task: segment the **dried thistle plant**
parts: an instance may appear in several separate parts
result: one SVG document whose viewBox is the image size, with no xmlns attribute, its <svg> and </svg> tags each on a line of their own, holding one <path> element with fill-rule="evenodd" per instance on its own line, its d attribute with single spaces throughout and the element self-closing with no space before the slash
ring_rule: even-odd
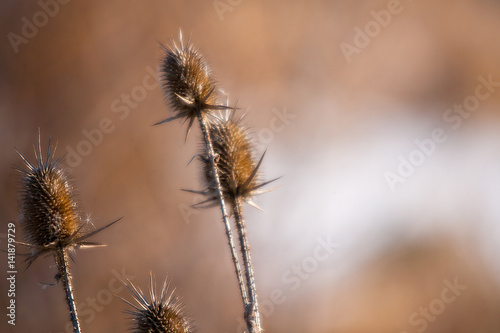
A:
<svg viewBox="0 0 500 333">
<path fill-rule="evenodd" d="M 210 166 L 218 201 L 220 208 L 233 263 L 243 303 L 244 309 L 248 306 L 248 298 L 234 241 L 225 203 L 219 176 L 215 162 L 216 158 L 209 130 L 207 116 L 213 114 L 215 110 L 228 109 L 228 106 L 217 104 L 216 95 L 216 83 L 205 60 L 189 41 L 184 45 L 181 32 L 179 46 L 172 40 L 172 47 L 164 47 L 166 53 L 161 66 L 163 89 L 168 102 L 174 112 L 174 116 L 156 124 L 168 122 L 175 119 L 180 119 L 184 122 L 189 121 L 186 133 L 186 140 L 195 119 L 197 119 L 202 133 L 207 162 Z"/>
<path fill-rule="evenodd" d="M 19 243 L 30 248 L 32 253 L 27 254 L 28 267 L 40 256 L 44 254 L 53 254 L 57 265 L 58 271 L 56 275 L 56 282 L 61 281 L 66 295 L 66 299 L 69 309 L 74 332 L 81 332 L 72 283 L 72 277 L 69 265 L 69 259 L 73 250 L 77 248 L 102 246 L 98 243 L 86 241 L 88 238 L 117 222 L 115 221 L 101 228 L 88 233 L 82 233 L 84 225 L 73 197 L 73 188 L 61 166 L 62 158 L 54 159 L 55 148 L 51 151 L 50 140 L 44 161 L 39 137 L 37 146 L 34 150 L 36 163 L 32 164 L 22 153 L 17 151 L 26 164 L 26 169 L 17 168 L 23 175 L 20 197 L 20 219 L 23 229 L 25 242 Z"/>
<path fill-rule="evenodd" d="M 184 313 L 184 309 L 178 298 L 174 296 L 174 292 L 168 292 L 169 284 L 168 278 L 164 280 L 160 293 L 158 294 L 156 288 L 156 282 L 152 272 L 150 275 L 149 300 L 141 289 L 133 284 L 130 280 L 123 282 L 131 292 L 135 303 L 130 302 L 122 298 L 123 301 L 130 305 L 134 309 L 125 311 L 129 314 L 133 323 L 131 329 L 135 333 L 191 333 L 195 331 L 192 322 Z"/>
<path fill-rule="evenodd" d="M 235 118 L 235 108 L 219 104 L 215 95 L 216 87 L 215 81 L 204 59 L 190 43 L 183 45 L 181 33 L 179 48 L 174 41 L 171 48 L 166 48 L 166 55 L 162 63 L 163 88 L 167 99 L 175 115 L 161 122 L 167 122 L 179 118 L 189 122 L 186 137 L 196 117 L 198 119 L 203 138 L 202 151 L 198 156 L 202 162 L 202 181 L 205 188 L 201 191 L 187 190 L 191 192 L 204 195 L 207 199 L 194 206 L 206 208 L 219 205 L 221 210 L 228 240 L 244 306 L 244 315 L 249 333 L 258 333 L 262 331 L 261 326 L 254 275 L 242 208 L 243 201 L 255 206 L 252 199 L 255 195 L 268 191 L 261 188 L 273 181 L 259 182 L 258 174 L 264 154 L 257 163 L 253 157 L 253 148 L 245 127 L 242 123 L 243 117 Z M 231 206 L 239 239 L 240 249 L 244 264 L 245 282 L 241 273 L 226 209 L 226 202 Z M 218 110 L 226 110 L 225 116 Z"/>
<path fill-rule="evenodd" d="M 171 121 L 176 119 L 180 119 L 184 122 L 189 121 L 186 133 L 186 141 L 193 124 L 195 120 L 201 116 L 208 115 L 214 110 L 227 108 L 225 106 L 217 104 L 217 88 L 216 81 L 205 59 L 194 47 L 189 41 L 184 45 L 182 38 L 182 33 L 180 33 L 180 43 L 179 47 L 172 39 L 172 47 L 163 47 L 166 53 L 161 65 L 163 89 L 168 102 L 175 115 L 157 123 L 156 125 Z"/>
<path fill-rule="evenodd" d="M 213 117 L 209 123 L 210 133 L 216 157 L 216 166 L 225 200 L 233 205 L 236 199 L 240 199 L 254 207 L 260 209 L 253 200 L 254 196 L 274 190 L 262 188 L 279 178 L 264 182 L 259 182 L 259 169 L 266 153 L 264 153 L 256 164 L 254 157 L 254 150 L 248 129 L 243 123 L 244 115 L 236 118 L 234 111 L 218 115 Z M 207 199 L 195 205 L 196 207 L 207 208 L 216 205 L 217 196 L 217 192 L 214 185 L 214 180 L 211 172 L 209 158 L 203 150 L 198 156 L 201 162 L 202 174 L 201 180 L 204 187 L 204 191 L 187 191 L 205 196 Z"/>
<path fill-rule="evenodd" d="M 276 180 L 278 178 L 264 182 L 259 182 L 259 169 L 263 160 L 265 152 L 257 163 L 253 156 L 253 147 L 247 127 L 242 122 L 244 115 L 236 119 L 234 111 L 223 116 L 214 117 L 209 126 L 215 152 L 218 157 L 216 163 L 225 199 L 231 206 L 239 239 L 240 249 L 245 269 L 245 276 L 249 293 L 249 303 L 245 312 L 245 318 L 247 322 L 247 326 L 252 327 L 253 332 L 260 332 L 261 328 L 253 266 L 251 258 L 250 248 L 246 233 L 245 222 L 242 207 L 242 202 L 246 202 L 251 205 L 258 208 L 252 200 L 257 195 L 274 189 L 261 189 L 266 185 Z M 207 202 L 214 201 L 213 179 L 209 176 L 207 158 L 200 155 L 202 162 L 204 191 L 191 191 L 208 196 Z"/>
</svg>

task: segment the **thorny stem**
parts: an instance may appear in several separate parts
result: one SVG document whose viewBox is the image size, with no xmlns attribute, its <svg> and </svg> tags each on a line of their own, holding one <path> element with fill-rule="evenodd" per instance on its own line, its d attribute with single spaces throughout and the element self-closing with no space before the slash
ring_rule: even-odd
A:
<svg viewBox="0 0 500 333">
<path fill-rule="evenodd" d="M 245 312 L 245 319 L 250 333 L 261 333 L 261 328 L 260 317 L 258 305 L 254 275 L 250 252 L 250 248 L 248 242 L 242 208 L 242 200 L 237 194 L 233 203 L 233 211 L 239 237 L 240 244 L 240 248 L 242 255 L 245 268 L 246 277 L 248 290 L 249 290 L 249 304 Z"/>
<path fill-rule="evenodd" d="M 211 166 L 214 178 L 221 210 L 222 214 L 223 222 L 225 226 L 226 234 L 231 252 L 232 259 L 237 277 L 245 312 L 249 305 L 247 293 L 241 270 L 237 253 L 234 243 L 231 229 L 231 225 L 228 216 L 221 185 L 215 162 L 215 155 L 211 138 L 207 125 L 205 116 L 201 112 L 197 114 L 200 126 L 208 152 L 208 156 Z"/>
<path fill-rule="evenodd" d="M 56 253 L 55 257 L 58 268 L 58 273 L 57 277 L 61 280 L 65 291 L 66 296 L 66 300 L 68 304 L 70 313 L 70 317 L 73 327 L 73 333 L 80 333 L 81 331 L 80 325 L 75 302 L 73 292 L 72 281 L 72 277 L 70 272 L 68 256 L 67 250 L 63 248 L 59 248 Z"/>
</svg>

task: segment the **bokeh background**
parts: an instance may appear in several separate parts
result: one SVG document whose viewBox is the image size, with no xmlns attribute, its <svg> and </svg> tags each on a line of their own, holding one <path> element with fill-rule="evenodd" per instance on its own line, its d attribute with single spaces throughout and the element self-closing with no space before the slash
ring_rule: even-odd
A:
<svg viewBox="0 0 500 333">
<path fill-rule="evenodd" d="M 265 212 L 245 207 L 265 332 L 385 332 L 458 332 L 495 333 L 500 331 L 500 225 L 500 87 L 494 87 L 473 113 L 452 122 L 446 120 L 447 111 L 475 94 L 481 77 L 500 82 L 500 2 L 492 0 L 402 1 L 385 26 L 377 25 L 372 11 L 386 10 L 394 1 L 227 1 L 60 1 L 2 1 L 0 5 L 0 112 L 1 248 L 6 250 L 6 222 L 17 221 L 20 174 L 12 168 L 23 164 L 14 147 L 33 159 L 32 147 L 40 133 L 45 148 L 49 137 L 58 142 L 57 155 L 67 154 L 67 167 L 76 188 L 81 210 L 92 221 L 89 230 L 123 216 L 122 222 L 94 237 L 108 247 L 77 251 L 73 272 L 84 332 L 126 332 L 130 324 L 123 312 L 128 306 L 112 293 L 130 300 L 130 294 L 116 280 L 126 275 L 145 290 L 151 270 L 160 282 L 168 275 L 200 332 L 241 332 L 241 304 L 218 210 L 193 210 L 188 207 L 199 199 L 178 189 L 199 189 L 197 165 L 187 163 L 199 149 L 198 128 L 184 144 L 185 127 L 176 122 L 155 127 L 151 125 L 169 116 L 156 76 L 162 44 L 178 36 L 179 28 L 203 51 L 228 98 L 242 108 L 255 135 L 257 153 L 267 152 L 262 171 L 265 178 L 281 177 L 278 189 L 256 199 Z M 65 332 L 68 318 L 62 288 L 43 285 L 54 282 L 55 266 L 51 257 L 38 260 L 28 269 L 18 256 L 16 327 L 7 324 L 5 313 L 7 304 L 6 254 L 0 256 L 2 271 L 0 285 L 0 332 Z M 386 172 L 396 173 L 400 164 L 418 149 L 415 140 L 427 140 L 438 127 L 446 136 L 404 181 L 389 185 Z M 346 58 L 341 45 L 353 44 L 359 29 L 374 28 L 359 50 Z M 450 285 L 461 285 L 449 302 Z M 91 145 L 85 133 L 94 133 L 95 143 Z M 107 133 L 95 134 L 102 125 Z M 80 159 L 70 152 L 80 150 Z"/>
</svg>

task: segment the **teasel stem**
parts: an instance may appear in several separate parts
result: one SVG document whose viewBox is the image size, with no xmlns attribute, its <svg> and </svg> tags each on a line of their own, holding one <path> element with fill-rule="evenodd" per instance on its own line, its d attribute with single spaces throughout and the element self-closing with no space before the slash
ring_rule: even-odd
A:
<svg viewBox="0 0 500 333">
<path fill-rule="evenodd" d="M 245 269 L 246 280 L 249 293 L 249 303 L 245 311 L 245 318 L 249 333 L 260 333 L 262 329 L 261 328 L 260 317 L 257 298 L 256 287 L 250 251 L 250 247 L 247 238 L 245 224 L 242 207 L 242 199 L 236 194 L 232 203 L 235 222 L 239 237 L 240 249 L 242 256 Z"/>
<path fill-rule="evenodd" d="M 249 304 L 250 304 L 248 299 L 247 292 L 236 249 L 233 238 L 230 221 L 228 216 L 221 185 L 219 175 L 215 161 L 216 158 L 212 142 L 207 124 L 206 116 L 201 112 L 199 112 L 197 117 L 198 117 L 200 128 L 202 132 L 208 153 L 209 161 L 213 172 L 214 180 L 224 224 L 234 266 L 235 272 L 237 276 L 239 287 L 245 311 L 247 311 Z"/>
<path fill-rule="evenodd" d="M 80 324 L 76 307 L 75 299 L 73 293 L 72 278 L 69 265 L 69 256 L 66 249 L 61 247 L 56 251 L 55 258 L 58 268 L 58 273 L 57 277 L 61 280 L 66 296 L 66 300 L 69 307 L 70 314 L 70 318 L 73 326 L 73 333 L 80 333 L 81 331 Z"/>
</svg>

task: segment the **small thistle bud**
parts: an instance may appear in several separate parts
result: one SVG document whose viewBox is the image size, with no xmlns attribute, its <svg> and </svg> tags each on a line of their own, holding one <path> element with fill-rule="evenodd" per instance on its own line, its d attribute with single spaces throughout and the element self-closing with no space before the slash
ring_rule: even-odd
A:
<svg viewBox="0 0 500 333">
<path fill-rule="evenodd" d="M 180 37 L 180 47 L 172 41 L 172 47 L 164 47 L 166 53 L 161 64 L 161 69 L 164 94 L 175 115 L 156 124 L 159 124 L 180 118 L 185 121 L 189 119 L 187 134 L 196 118 L 200 113 L 208 113 L 212 110 L 225 107 L 217 104 L 216 91 L 216 82 L 206 61 L 202 55 L 194 47 L 189 41 L 184 46 L 181 32 Z"/>
<path fill-rule="evenodd" d="M 122 299 L 135 309 L 125 311 L 131 316 L 130 318 L 133 322 L 131 329 L 134 333 L 155 333 L 159 332 L 172 333 L 186 333 L 195 332 L 191 320 L 184 315 L 183 311 L 183 307 L 180 303 L 179 299 L 173 295 L 173 292 L 168 295 L 168 289 L 169 283 L 167 278 L 164 282 L 160 294 L 156 294 L 156 285 L 152 273 L 150 276 L 150 300 L 148 300 L 142 290 L 134 285 L 130 280 L 126 280 L 125 284 L 132 294 L 137 305 Z"/>
<path fill-rule="evenodd" d="M 259 183 L 258 172 L 264 156 L 256 163 L 253 156 L 253 146 L 246 127 L 242 125 L 243 116 L 236 120 L 232 111 L 230 115 L 214 117 L 208 126 L 216 158 L 215 163 L 220 178 L 220 182 L 225 199 L 232 203 L 238 197 L 250 204 L 254 206 L 256 205 L 251 201 L 254 196 L 268 191 L 259 189 L 275 180 Z M 199 156 L 202 163 L 202 170 L 201 177 L 206 191 L 190 191 L 204 195 L 209 198 L 201 203 L 212 202 L 207 208 L 217 204 L 217 193 L 210 162 L 208 156 L 202 152 Z"/>
</svg>

